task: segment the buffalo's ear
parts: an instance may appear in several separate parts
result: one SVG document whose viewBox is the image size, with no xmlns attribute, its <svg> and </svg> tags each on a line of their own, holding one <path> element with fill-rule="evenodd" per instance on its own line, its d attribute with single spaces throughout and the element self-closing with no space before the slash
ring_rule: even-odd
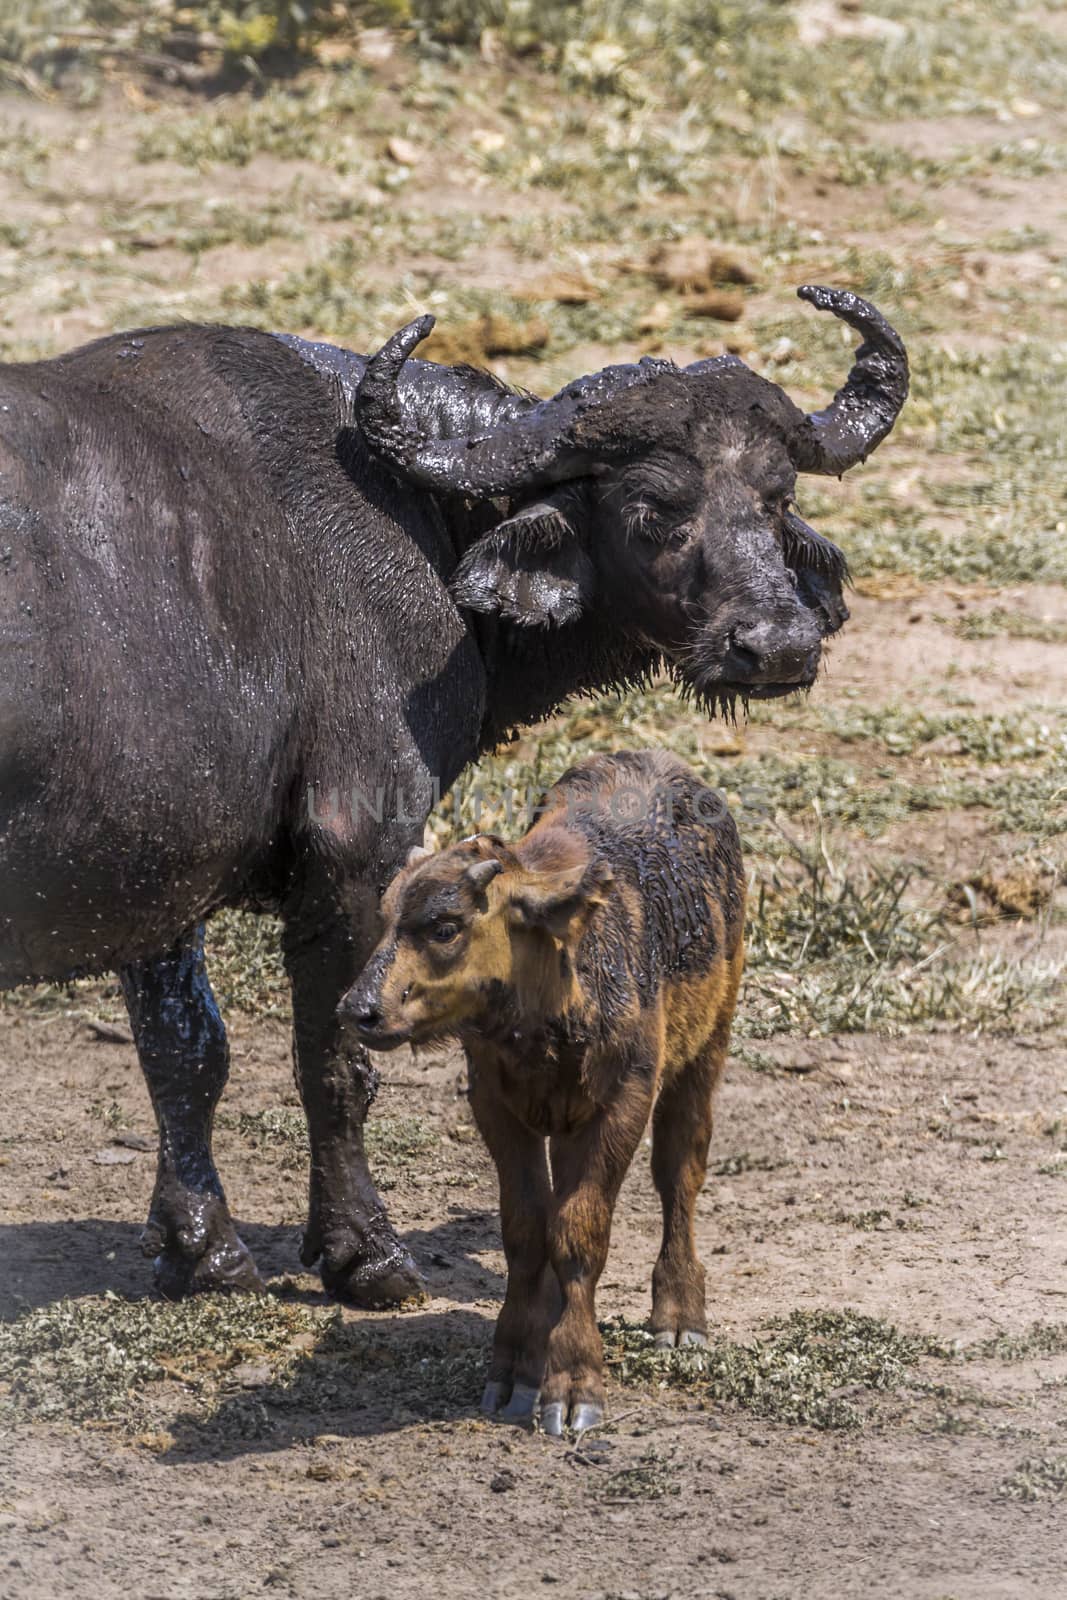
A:
<svg viewBox="0 0 1067 1600">
<path fill-rule="evenodd" d="M 843 596 L 840 582 L 834 576 L 809 568 L 800 568 L 797 572 L 797 591 L 804 604 L 816 613 L 825 636 L 829 636 L 837 632 L 849 618 L 850 613 Z"/>
<path fill-rule="evenodd" d="M 595 570 L 574 527 L 581 517 L 582 494 L 572 485 L 555 490 L 543 499 L 528 504 L 493 528 L 466 552 L 451 581 L 451 594 L 459 606 L 480 612 L 497 614 L 522 626 L 558 626 L 575 620 L 594 598 Z"/>
<path fill-rule="evenodd" d="M 564 943 L 572 943 L 581 937 L 594 911 L 605 902 L 614 874 L 606 862 L 595 861 L 559 871 L 541 873 L 516 888 L 510 899 L 511 920 L 520 927 L 543 929 Z"/>
</svg>

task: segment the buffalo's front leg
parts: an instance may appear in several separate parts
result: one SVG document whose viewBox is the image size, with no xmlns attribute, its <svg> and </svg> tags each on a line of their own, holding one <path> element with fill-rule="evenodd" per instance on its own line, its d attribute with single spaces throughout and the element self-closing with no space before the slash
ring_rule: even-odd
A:
<svg viewBox="0 0 1067 1600">
<path fill-rule="evenodd" d="M 137 1048 L 157 1118 L 159 1133 L 157 1180 L 141 1248 L 153 1258 L 157 1286 L 168 1299 L 206 1290 L 262 1290 L 262 1284 L 249 1252 L 236 1234 L 212 1156 L 211 1141 L 214 1111 L 228 1076 L 228 1048 L 225 1031 L 205 970 L 202 927 L 178 941 L 170 951 L 155 959 L 132 964 L 122 969 L 121 980 Z"/>
<path fill-rule="evenodd" d="M 507 1264 L 506 1297 L 496 1324 L 488 1379 L 482 1399 L 482 1411 L 502 1421 L 532 1424 L 539 1396 L 550 1330 L 558 1314 L 558 1290 L 548 1255 L 547 1233 L 552 1197 L 545 1142 L 517 1119 L 500 1098 L 491 1073 L 482 1074 L 472 1064 L 470 1101 L 475 1119 L 494 1160 L 499 1180 L 502 1237 Z"/>
<path fill-rule="evenodd" d="M 308 1220 L 301 1256 L 305 1266 L 319 1261 L 324 1287 L 339 1297 L 365 1307 L 392 1305 L 426 1292 L 413 1259 L 397 1238 L 369 1173 L 364 1144 L 364 1123 L 378 1087 L 378 1076 L 365 1051 L 347 1036 L 335 1013 L 338 1002 L 353 982 L 372 943 L 353 936 L 348 918 L 310 932 L 296 921 L 285 924 L 284 955 L 292 987 L 296 1078 L 307 1117 L 311 1158 Z"/>
</svg>

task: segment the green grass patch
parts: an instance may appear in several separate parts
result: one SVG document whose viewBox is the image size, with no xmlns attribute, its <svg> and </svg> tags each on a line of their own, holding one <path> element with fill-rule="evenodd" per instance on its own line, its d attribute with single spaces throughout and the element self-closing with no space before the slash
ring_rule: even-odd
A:
<svg viewBox="0 0 1067 1600">
<path fill-rule="evenodd" d="M 387 1424 L 397 1426 L 474 1410 L 484 1379 L 490 1324 L 439 1317 L 433 1326 L 369 1325 L 334 1308 L 304 1307 L 273 1293 L 261 1296 L 201 1296 L 182 1303 L 104 1297 L 59 1301 L 0 1324 L 0 1421 L 112 1421 L 130 1430 L 162 1421 L 184 1443 L 223 1445 L 238 1439 L 265 1436 L 373 1406 L 384 1411 Z M 602 1325 L 608 1371 L 623 1387 L 675 1391 L 781 1423 L 827 1429 L 856 1429 L 871 1416 L 879 1397 L 901 1389 L 946 1396 L 945 1385 L 928 1381 L 919 1365 L 926 1358 L 953 1365 L 991 1359 L 1015 1364 L 1060 1354 L 1067 1348 L 1067 1326 L 1038 1324 L 1017 1334 L 956 1347 L 925 1335 L 903 1333 L 885 1321 L 847 1309 L 794 1312 L 769 1321 L 748 1341 L 714 1335 L 708 1348 L 657 1351 L 646 1329 L 617 1318 Z"/>
<path fill-rule="evenodd" d="M 1000 637 L 1036 640 L 1043 643 L 1060 644 L 1067 643 L 1067 624 L 1033 616 L 1008 607 L 995 606 L 986 611 L 971 611 L 952 619 L 950 625 L 959 638 L 977 641 Z"/>
<path fill-rule="evenodd" d="M 253 1149 L 273 1151 L 281 1168 L 291 1170 L 306 1168 L 309 1157 L 306 1119 L 301 1108 L 281 1106 L 254 1112 L 233 1111 L 223 1108 L 216 1115 L 216 1125 L 221 1128 L 231 1129 L 241 1136 Z"/>
<path fill-rule="evenodd" d="M 281 953 L 281 923 L 276 918 L 226 910 L 216 914 L 207 924 L 205 949 L 212 985 L 221 1007 L 264 1017 L 288 1018 L 290 1011 L 289 988 Z"/>
<path fill-rule="evenodd" d="M 598 1499 L 609 1504 L 620 1504 L 661 1499 L 679 1494 L 681 1486 L 678 1480 L 682 1465 L 676 1461 L 674 1451 L 662 1451 L 650 1445 L 631 1465 L 600 1477 L 595 1484 Z"/>
<path fill-rule="evenodd" d="M 1027 1458 L 1001 1482 L 998 1492 L 1002 1497 L 1026 1503 L 1049 1499 L 1059 1499 L 1067 1489 L 1067 1456 L 1044 1456 Z"/>
<path fill-rule="evenodd" d="M 1059 762 L 1067 762 L 1067 719 L 1051 711 L 1046 719 L 1032 714 L 989 714 L 974 712 L 938 713 L 901 705 L 875 708 L 853 707 L 841 712 L 829 707 L 821 712 L 822 725 L 845 743 L 878 742 L 894 757 L 922 753 L 923 747 L 939 741 L 943 754 L 968 757 L 972 762 L 1001 764 L 1037 761 L 1049 758 Z"/>
<path fill-rule="evenodd" d="M 357 67 L 344 74 L 296 88 L 273 88 L 257 98 L 237 97 L 192 115 L 167 115 L 148 127 L 137 142 L 136 155 L 143 164 L 166 159 L 199 169 L 218 164 L 245 166 L 257 155 L 269 155 L 278 159 L 307 162 L 330 168 L 344 176 L 369 180 L 385 172 L 379 150 L 369 143 L 365 113 L 370 96 L 367 82 Z"/>
<path fill-rule="evenodd" d="M 962 1353 L 968 1359 L 993 1359 L 1008 1363 L 1067 1354 L 1067 1324 L 1037 1322 L 1019 1334 L 996 1335 L 966 1348 Z"/>
<path fill-rule="evenodd" d="M 646 1328 L 620 1318 L 602 1324 L 607 1365 L 622 1385 L 683 1393 L 711 1404 L 728 1404 L 778 1423 L 826 1429 L 857 1429 L 877 1413 L 878 1397 L 902 1390 L 950 1399 L 952 1393 L 939 1378 L 930 1379 L 922 1362 L 932 1360 L 949 1365 L 991 1358 L 1015 1364 L 1062 1353 L 1067 1346 L 1067 1326 L 1036 1324 L 1019 1334 L 963 1345 L 950 1344 L 933 1336 L 903 1333 L 888 1322 L 848 1308 L 801 1311 L 767 1321 L 754 1338 L 743 1342 L 712 1334 L 709 1346 L 657 1351 Z M 958 1397 L 981 1403 L 980 1393 Z"/>
<path fill-rule="evenodd" d="M 930 1350 L 925 1339 L 903 1335 L 888 1323 L 851 1310 L 800 1312 L 767 1323 L 761 1335 L 742 1343 L 715 1334 L 707 1348 L 656 1351 L 650 1334 L 642 1327 L 617 1318 L 604 1326 L 605 1354 L 609 1371 L 623 1385 L 678 1391 L 714 1404 L 733 1404 L 771 1421 L 823 1429 L 852 1429 L 863 1425 L 873 1397 L 912 1382 L 916 1362 Z"/>
<path fill-rule="evenodd" d="M 173 1377 L 195 1388 L 216 1383 L 219 1374 L 243 1361 L 275 1356 L 289 1346 L 294 1335 L 310 1326 L 306 1312 L 270 1296 L 201 1296 L 179 1303 L 128 1301 L 110 1293 L 98 1299 L 66 1300 L 30 1311 L 13 1322 L 0 1322 L 0 1416 L 6 1420 L 67 1421 L 118 1419 L 133 1424 L 143 1417 L 146 1386 Z"/>
</svg>

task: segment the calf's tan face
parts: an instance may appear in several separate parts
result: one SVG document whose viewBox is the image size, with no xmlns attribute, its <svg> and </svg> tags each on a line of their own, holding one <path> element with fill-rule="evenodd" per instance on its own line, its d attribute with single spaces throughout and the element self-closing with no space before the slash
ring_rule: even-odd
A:
<svg viewBox="0 0 1067 1600">
<path fill-rule="evenodd" d="M 610 870 L 577 844 L 544 870 L 529 870 L 504 842 L 481 835 L 434 856 L 416 850 L 386 891 L 382 906 L 384 934 L 359 978 L 341 1002 L 338 1013 L 364 1043 L 379 1051 L 450 1035 L 489 1023 L 509 1002 L 523 1012 L 550 1010 L 560 1002 L 567 960 L 611 880 Z"/>
</svg>

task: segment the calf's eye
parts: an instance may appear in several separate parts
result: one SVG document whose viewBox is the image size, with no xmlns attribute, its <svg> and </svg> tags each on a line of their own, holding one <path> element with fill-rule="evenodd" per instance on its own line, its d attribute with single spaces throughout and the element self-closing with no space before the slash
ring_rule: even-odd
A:
<svg viewBox="0 0 1067 1600">
<path fill-rule="evenodd" d="M 432 930 L 430 936 L 433 942 L 444 944 L 451 942 L 459 935 L 460 927 L 457 922 L 440 922 Z"/>
</svg>

